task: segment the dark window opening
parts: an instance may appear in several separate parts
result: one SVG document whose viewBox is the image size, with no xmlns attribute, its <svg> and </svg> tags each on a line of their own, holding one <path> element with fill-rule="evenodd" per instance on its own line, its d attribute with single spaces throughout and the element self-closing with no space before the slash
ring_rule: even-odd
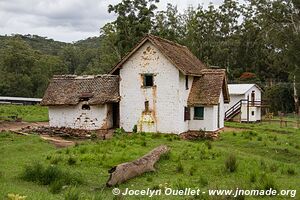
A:
<svg viewBox="0 0 300 200">
<path fill-rule="evenodd" d="M 185 86 L 187 91 L 189 89 L 189 85 L 188 82 L 189 84 L 188 78 L 187 74 L 185 77 Z"/>
<path fill-rule="evenodd" d="M 184 121 L 189 120 L 190 120 L 190 108 L 188 107 L 184 107 Z"/>
<path fill-rule="evenodd" d="M 149 110 L 149 101 L 145 101 L 145 111 L 148 112 Z"/>
<path fill-rule="evenodd" d="M 154 85 L 153 80 L 153 74 L 144 74 L 143 77 L 144 78 L 143 82 L 143 86 L 148 87 L 152 87 Z"/>
<path fill-rule="evenodd" d="M 255 112 L 253 111 L 251 113 L 253 117 L 255 114 Z"/>
<path fill-rule="evenodd" d="M 194 110 L 194 119 L 197 120 L 203 120 L 204 118 L 204 107 L 195 107 Z"/>
<path fill-rule="evenodd" d="M 82 105 L 82 110 L 90 110 L 90 106 L 86 104 Z"/>
</svg>

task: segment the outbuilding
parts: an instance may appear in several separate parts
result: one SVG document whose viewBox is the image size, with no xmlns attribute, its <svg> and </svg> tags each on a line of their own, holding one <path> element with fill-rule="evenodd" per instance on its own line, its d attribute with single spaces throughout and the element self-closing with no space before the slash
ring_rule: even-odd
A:
<svg viewBox="0 0 300 200">
<path fill-rule="evenodd" d="M 258 86 L 255 84 L 228 84 L 230 98 L 230 102 L 229 104 L 225 104 L 225 120 L 228 121 L 253 122 L 261 121 L 261 112 L 262 102 L 261 98 L 262 94 L 262 89 Z"/>
</svg>

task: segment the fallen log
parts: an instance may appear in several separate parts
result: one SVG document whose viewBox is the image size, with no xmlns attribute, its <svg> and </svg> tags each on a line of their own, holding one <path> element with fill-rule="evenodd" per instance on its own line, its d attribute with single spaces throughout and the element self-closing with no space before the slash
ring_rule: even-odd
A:
<svg viewBox="0 0 300 200">
<path fill-rule="evenodd" d="M 136 160 L 135 161 L 123 163 L 118 165 L 114 167 L 109 170 L 110 176 L 106 184 L 109 187 L 119 184 L 120 184 L 130 179 L 140 175 L 146 172 L 148 172 L 155 171 L 154 164 L 159 160 L 161 155 L 166 153 L 170 150 L 169 149 L 166 145 L 162 145 L 158 147 L 157 147 L 147 154 Z"/>
</svg>

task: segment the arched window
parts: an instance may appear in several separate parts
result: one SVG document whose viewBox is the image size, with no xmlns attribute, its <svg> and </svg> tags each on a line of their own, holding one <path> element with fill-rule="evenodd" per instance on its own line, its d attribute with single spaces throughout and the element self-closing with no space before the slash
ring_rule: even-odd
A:
<svg viewBox="0 0 300 200">
<path fill-rule="evenodd" d="M 90 110 L 90 106 L 86 104 L 83 104 L 82 106 L 82 110 Z"/>
</svg>

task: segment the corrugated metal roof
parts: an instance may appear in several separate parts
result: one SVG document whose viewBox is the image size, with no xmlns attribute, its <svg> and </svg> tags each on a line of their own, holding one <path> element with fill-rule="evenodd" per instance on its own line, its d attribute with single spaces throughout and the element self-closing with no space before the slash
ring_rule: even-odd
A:
<svg viewBox="0 0 300 200">
<path fill-rule="evenodd" d="M 229 94 L 244 94 L 253 87 L 255 86 L 256 87 L 260 90 L 262 90 L 255 84 L 228 84 L 229 92 Z"/>
<path fill-rule="evenodd" d="M 28 101 L 39 102 L 43 99 L 39 98 L 32 98 L 18 97 L 14 97 L 0 96 L 0 100 L 3 101 Z"/>
</svg>

